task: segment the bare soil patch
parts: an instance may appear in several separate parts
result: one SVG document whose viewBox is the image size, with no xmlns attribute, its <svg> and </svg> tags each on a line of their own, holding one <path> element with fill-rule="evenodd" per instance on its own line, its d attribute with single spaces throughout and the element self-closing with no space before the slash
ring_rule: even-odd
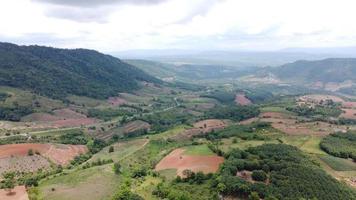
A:
<svg viewBox="0 0 356 200">
<path fill-rule="evenodd" d="M 224 159 L 223 157 L 215 156 L 198 156 L 184 155 L 184 149 L 179 148 L 173 151 L 164 158 L 156 165 L 155 170 L 158 171 L 168 169 L 177 169 L 177 176 L 183 176 L 183 171 L 187 169 L 188 169 L 194 172 L 212 173 L 216 172 L 218 169 L 220 164 L 223 163 Z"/>
<path fill-rule="evenodd" d="M 299 122 L 295 119 L 293 117 L 289 117 L 285 115 L 282 113 L 268 113 L 266 114 L 261 114 L 262 118 L 259 120 L 266 122 L 271 122 L 272 126 L 272 127 L 285 133 L 289 135 L 316 135 L 320 136 L 327 135 L 336 131 L 336 129 L 342 129 L 345 127 L 334 125 L 332 125 L 328 123 L 322 122 Z"/>
<path fill-rule="evenodd" d="M 236 177 L 237 176 L 249 182 L 253 182 L 251 183 L 255 182 L 252 178 L 252 173 L 251 171 L 243 170 L 244 171 L 239 171 L 236 173 Z"/>
<path fill-rule="evenodd" d="M 3 189 L 0 189 L 0 199 L 3 200 L 29 200 L 29 198 L 25 187 L 23 186 L 17 186 L 12 190 L 11 194 L 7 193 L 9 192 Z"/>
<path fill-rule="evenodd" d="M 343 102 L 342 105 L 343 107 L 348 108 L 356 108 L 356 102 Z"/>
<path fill-rule="evenodd" d="M 243 105 L 249 105 L 253 103 L 243 94 L 237 94 L 235 97 L 235 102 L 237 105 L 241 105 L 245 106 Z"/>
<path fill-rule="evenodd" d="M 53 120 L 52 124 L 54 128 L 72 127 L 73 127 L 89 125 L 93 124 L 97 122 L 97 120 L 93 118 L 83 118 L 79 119 L 66 119 L 54 121 Z"/>
<path fill-rule="evenodd" d="M 28 115 L 22 118 L 21 121 L 30 122 L 36 121 L 37 122 L 44 122 L 60 120 L 61 118 L 57 116 L 52 115 L 47 113 L 34 113 L 29 115 Z"/>
<path fill-rule="evenodd" d="M 54 115 L 61 118 L 66 119 L 77 119 L 86 118 L 86 115 L 82 114 L 67 108 L 63 108 L 65 109 L 61 109 L 53 111 Z"/>
<path fill-rule="evenodd" d="M 342 108 L 343 112 L 340 116 L 341 117 L 349 119 L 356 119 L 356 109 L 343 109 Z"/>
<path fill-rule="evenodd" d="M 124 133 L 129 133 L 134 132 L 140 130 L 149 130 L 151 126 L 150 125 L 149 123 L 139 120 L 135 120 L 135 121 L 130 122 L 124 125 Z"/>
<path fill-rule="evenodd" d="M 323 136 L 337 131 L 341 131 L 346 130 L 346 127 L 327 123 L 318 121 L 319 122 L 299 122 L 295 117 L 287 115 L 288 114 L 277 112 L 266 112 L 260 114 L 258 118 L 253 118 L 240 122 L 240 124 L 249 124 L 257 121 L 270 122 L 273 128 L 274 128 L 289 135 L 310 135 Z"/>
<path fill-rule="evenodd" d="M 227 126 L 227 123 L 225 121 L 217 119 L 206 119 L 208 120 L 203 120 L 195 123 L 194 125 L 193 123 L 193 128 L 190 128 L 184 131 L 183 132 L 172 137 L 173 140 L 184 140 L 192 138 L 194 136 L 201 135 L 207 133 L 208 133 L 214 130 L 215 131 L 223 129 Z"/>
<path fill-rule="evenodd" d="M 226 123 L 222 120 L 216 119 L 206 119 L 208 120 L 204 120 L 197 122 L 193 125 L 194 127 L 199 129 L 203 132 L 205 133 L 209 132 L 213 130 L 218 130 L 222 129 L 226 127 Z"/>
<path fill-rule="evenodd" d="M 52 144 L 44 144 L 28 143 L 23 144 L 14 144 L 0 145 L 0 158 L 7 158 L 13 156 L 27 156 L 29 150 L 32 149 L 34 153 L 39 152 L 43 156 L 49 158 L 53 162 L 60 165 L 65 165 L 69 163 L 76 156 L 80 154 L 86 153 L 88 150 L 85 145 L 74 145 Z"/>
<path fill-rule="evenodd" d="M 72 110 L 68 108 L 63 108 L 65 109 L 61 109 L 53 111 L 53 114 L 45 113 L 34 113 L 24 117 L 22 120 L 26 122 L 34 122 L 35 124 L 36 125 L 30 127 L 35 127 L 42 126 L 48 128 L 57 128 L 70 127 L 74 127 L 93 124 L 97 122 L 97 120 L 93 118 L 89 118 L 85 115 Z"/>
</svg>

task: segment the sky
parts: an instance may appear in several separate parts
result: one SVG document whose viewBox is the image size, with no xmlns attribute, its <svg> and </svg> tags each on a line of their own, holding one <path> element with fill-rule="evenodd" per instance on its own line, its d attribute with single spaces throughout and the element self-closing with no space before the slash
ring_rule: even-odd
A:
<svg viewBox="0 0 356 200">
<path fill-rule="evenodd" d="M 28 45 L 33 44 L 65 48 L 88 48 L 106 52 L 113 52 L 137 49 L 181 49 L 204 50 L 254 50 L 259 51 L 274 50 L 292 47 L 333 47 L 356 46 L 356 23 L 355 0 L 0 0 L 0 41 Z"/>
</svg>

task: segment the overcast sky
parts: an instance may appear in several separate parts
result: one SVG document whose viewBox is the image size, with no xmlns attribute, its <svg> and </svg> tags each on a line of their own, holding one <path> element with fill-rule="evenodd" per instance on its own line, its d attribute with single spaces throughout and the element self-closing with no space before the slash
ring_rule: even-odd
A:
<svg viewBox="0 0 356 200">
<path fill-rule="evenodd" d="M 133 49 L 201 49 L 205 50 L 226 49 L 272 50 L 289 47 L 315 47 L 338 46 L 356 46 L 356 0 L 351 0 L 0 0 L 0 41 L 21 44 L 37 44 L 57 47 L 74 48 L 78 47 L 95 49 L 106 52 L 119 51 Z"/>
</svg>

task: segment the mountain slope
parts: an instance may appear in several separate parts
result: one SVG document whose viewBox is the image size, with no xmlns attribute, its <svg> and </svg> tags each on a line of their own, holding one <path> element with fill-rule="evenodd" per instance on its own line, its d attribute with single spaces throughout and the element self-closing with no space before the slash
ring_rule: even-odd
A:
<svg viewBox="0 0 356 200">
<path fill-rule="evenodd" d="M 6 43 L 0 43 L 0 85 L 15 87 L 32 91 L 36 93 L 54 98 L 63 98 L 68 95 L 71 94 L 96 98 L 106 98 L 110 96 L 115 96 L 119 92 L 133 90 L 139 87 L 137 81 L 144 81 L 158 83 L 159 80 L 147 74 L 141 70 L 114 57 L 102 54 L 96 51 L 83 49 L 61 49 L 37 46 L 22 46 Z"/>
<path fill-rule="evenodd" d="M 296 61 L 296 62 L 283 65 L 280 67 L 272 69 L 272 73 L 276 75 L 281 79 L 291 80 L 293 81 L 314 82 L 318 81 L 325 82 L 342 82 L 346 80 L 350 80 L 356 83 L 356 58 L 330 58 L 322 60 L 314 61 Z"/>
<path fill-rule="evenodd" d="M 125 62 L 129 63 L 141 69 L 147 73 L 160 78 L 167 81 L 171 80 L 175 80 L 187 82 L 195 82 L 198 80 L 216 79 L 220 79 L 235 78 L 247 74 L 257 69 L 254 67 L 235 67 L 220 65 L 213 65 L 185 64 L 177 64 L 163 63 L 155 61 L 141 60 L 125 60 Z"/>
</svg>

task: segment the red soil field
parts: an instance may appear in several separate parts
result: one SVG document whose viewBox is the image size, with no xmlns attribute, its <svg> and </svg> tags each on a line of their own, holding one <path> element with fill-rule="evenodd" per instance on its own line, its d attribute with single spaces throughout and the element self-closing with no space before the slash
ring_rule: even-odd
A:
<svg viewBox="0 0 356 200">
<path fill-rule="evenodd" d="M 124 132 L 127 133 L 133 132 L 138 130 L 142 130 L 144 129 L 149 130 L 151 126 L 150 125 L 149 123 L 139 120 L 135 120 L 137 121 L 133 121 L 128 123 L 124 125 Z"/>
<path fill-rule="evenodd" d="M 249 105 L 253 103 L 243 94 L 237 94 L 235 97 L 235 102 L 237 105 L 241 105 L 245 106 L 243 105 Z"/>
<path fill-rule="evenodd" d="M 356 119 L 356 109 L 343 109 L 342 108 L 343 112 L 340 116 L 341 117 L 349 119 Z"/>
<path fill-rule="evenodd" d="M 195 156 L 185 155 L 183 154 L 185 150 L 180 148 L 173 151 L 164 158 L 156 165 L 155 170 L 158 171 L 168 169 L 177 169 L 177 176 L 183 176 L 182 172 L 186 169 L 188 169 L 194 172 L 212 173 L 216 172 L 218 169 L 220 164 L 223 163 L 224 159 L 223 157 L 215 156 Z"/>
<path fill-rule="evenodd" d="M 226 127 L 226 123 L 224 121 L 216 119 L 206 119 L 208 120 L 203 120 L 195 123 L 193 126 L 196 128 L 200 129 L 203 133 L 209 132 L 213 130 L 218 130 L 222 129 Z"/>
<path fill-rule="evenodd" d="M 213 119 L 207 119 L 209 120 L 204 120 L 197 122 L 192 126 L 195 128 L 190 128 L 184 131 L 183 132 L 172 137 L 171 139 L 176 140 L 184 140 L 192 138 L 194 136 L 199 135 L 210 132 L 213 130 L 219 130 L 224 129 L 227 125 L 223 120 Z"/>
<path fill-rule="evenodd" d="M 93 124 L 97 122 L 97 120 L 93 118 L 83 118 L 81 119 L 69 119 L 53 121 L 52 124 L 55 128 L 71 127 L 75 127 L 84 125 L 88 125 Z"/>
<path fill-rule="evenodd" d="M 283 113 L 275 112 L 266 112 L 260 114 L 258 118 L 253 118 L 240 122 L 240 124 L 249 124 L 256 121 L 271 122 L 272 127 L 276 129 L 289 135 L 318 135 L 320 136 L 327 135 L 334 132 L 346 130 L 346 126 L 340 126 L 327 123 L 323 122 L 298 122 L 293 116 L 289 116 Z"/>
<path fill-rule="evenodd" d="M 348 108 L 356 108 L 356 102 L 343 102 L 342 105 L 343 107 Z"/>
<path fill-rule="evenodd" d="M 93 118 L 88 118 L 86 115 L 79 113 L 67 108 L 63 109 L 61 109 L 53 111 L 53 114 L 43 113 L 37 113 L 31 114 L 27 116 L 22 119 L 24 121 L 31 122 L 35 122 L 39 124 L 43 125 L 48 128 L 57 128 L 70 127 L 74 127 L 93 124 L 97 122 L 97 120 Z"/>
<path fill-rule="evenodd" d="M 25 187 L 23 186 L 16 186 L 11 192 L 11 194 L 7 193 L 9 192 L 3 189 L 0 189 L 0 199 L 3 200 L 29 200 L 29 198 Z"/>
<path fill-rule="evenodd" d="M 33 121 L 40 122 L 44 122 L 60 120 L 61 118 L 57 116 L 52 115 L 47 113 L 34 113 L 29 115 L 28 115 L 21 120 L 24 121 L 29 122 Z"/>
<path fill-rule="evenodd" d="M 52 144 L 45 144 L 27 143 L 24 144 L 14 144 L 0 145 L 0 158 L 5 158 L 13 156 L 27 156 L 28 151 L 31 149 L 35 152 L 37 151 L 43 156 L 48 158 L 55 163 L 61 165 L 65 165 L 69 163 L 76 156 L 88 152 L 86 145 L 74 145 Z"/>
<path fill-rule="evenodd" d="M 114 106 L 119 106 L 127 103 L 128 102 L 124 99 L 119 97 L 109 97 L 108 99 L 108 103 L 109 103 Z"/>
<path fill-rule="evenodd" d="M 65 109 L 61 109 L 53 111 L 54 115 L 63 119 L 77 119 L 86 118 L 87 116 L 83 114 L 77 112 L 67 108 L 63 108 Z"/>
</svg>

